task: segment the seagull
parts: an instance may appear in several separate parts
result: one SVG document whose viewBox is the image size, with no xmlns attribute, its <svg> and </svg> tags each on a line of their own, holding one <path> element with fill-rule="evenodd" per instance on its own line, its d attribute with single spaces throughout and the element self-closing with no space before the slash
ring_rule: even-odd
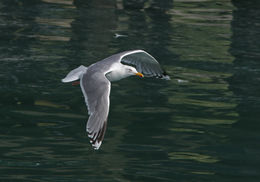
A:
<svg viewBox="0 0 260 182">
<path fill-rule="evenodd" d="M 75 69 L 69 72 L 62 82 L 73 82 L 80 79 L 80 86 L 83 93 L 88 110 L 89 118 L 86 126 L 86 130 L 91 143 L 94 149 L 98 150 L 99 149 L 104 138 L 105 133 L 107 125 L 107 117 L 108 119 L 110 101 L 109 98 L 111 87 L 111 82 L 120 80 L 127 77 L 134 75 L 141 77 L 155 77 L 163 79 L 169 80 L 170 78 L 161 68 L 157 60 L 152 56 L 146 52 L 142 50 L 131 50 L 115 54 L 91 65 L 88 68 L 82 65 Z"/>
</svg>

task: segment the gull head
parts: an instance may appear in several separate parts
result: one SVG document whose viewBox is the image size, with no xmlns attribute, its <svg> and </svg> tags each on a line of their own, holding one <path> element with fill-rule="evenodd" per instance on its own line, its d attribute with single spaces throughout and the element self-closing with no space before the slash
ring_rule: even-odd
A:
<svg viewBox="0 0 260 182">
<path fill-rule="evenodd" d="M 126 65 L 120 64 L 119 64 L 115 66 L 113 70 L 107 73 L 106 76 L 107 77 L 109 81 L 117 81 L 130 76 L 136 75 L 142 77 L 144 77 L 144 75 L 136 70 L 134 67 Z"/>
<path fill-rule="evenodd" d="M 144 77 L 144 75 L 136 70 L 137 69 L 131 66 L 125 65 L 124 66 L 125 75 L 130 76 L 131 76 L 135 75 L 140 77 Z"/>
</svg>

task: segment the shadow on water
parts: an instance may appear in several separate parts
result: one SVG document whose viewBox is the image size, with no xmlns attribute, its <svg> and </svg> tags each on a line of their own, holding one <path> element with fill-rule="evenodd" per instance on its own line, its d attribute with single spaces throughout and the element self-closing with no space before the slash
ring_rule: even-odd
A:
<svg viewBox="0 0 260 182">
<path fill-rule="evenodd" d="M 102 1 L 64 0 L 21 1 L 5 0 L 0 2 L 0 77 L 1 81 L 0 90 L 1 119 L 0 136 L 0 180 L 9 181 L 176 181 L 241 181 L 247 179 L 252 181 L 258 178 L 259 150 L 256 143 L 259 138 L 257 121 L 259 106 L 259 70 L 257 62 L 259 58 L 259 14 L 256 7 L 257 2 L 194 0 L 190 1 L 182 0 L 171 1 L 117 0 Z M 85 130 L 85 123 L 87 119 L 87 110 L 79 87 L 60 83 L 60 79 L 72 69 L 82 64 L 87 66 L 112 54 L 129 49 L 144 49 L 156 57 L 173 79 L 169 81 L 150 79 L 128 78 L 112 84 L 111 105 L 107 132 L 100 151 L 93 151 L 89 143 Z M 125 35 L 118 38 L 115 34 Z"/>
</svg>

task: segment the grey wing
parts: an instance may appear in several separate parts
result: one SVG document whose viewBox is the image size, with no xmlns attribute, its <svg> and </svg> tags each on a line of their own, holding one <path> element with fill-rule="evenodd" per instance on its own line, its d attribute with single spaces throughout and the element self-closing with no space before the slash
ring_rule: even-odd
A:
<svg viewBox="0 0 260 182">
<path fill-rule="evenodd" d="M 107 79 L 104 74 L 100 73 L 88 74 L 88 71 L 83 75 L 81 79 L 80 86 L 81 84 L 81 89 L 85 98 L 85 101 L 88 107 L 89 117 L 86 128 L 88 135 L 90 139 L 90 142 L 94 148 L 95 149 L 99 149 L 105 134 L 107 123 L 107 119 L 109 111 L 109 98 L 111 85 L 109 81 Z"/>
<path fill-rule="evenodd" d="M 126 65 L 134 66 L 138 72 L 141 72 L 144 76 L 149 77 L 155 76 L 156 77 L 164 79 L 170 79 L 170 78 L 161 68 L 157 60 L 152 56 L 146 52 L 142 50 L 136 50 L 132 51 L 124 52 L 120 58 L 120 62 L 123 64 L 128 64 Z"/>
</svg>

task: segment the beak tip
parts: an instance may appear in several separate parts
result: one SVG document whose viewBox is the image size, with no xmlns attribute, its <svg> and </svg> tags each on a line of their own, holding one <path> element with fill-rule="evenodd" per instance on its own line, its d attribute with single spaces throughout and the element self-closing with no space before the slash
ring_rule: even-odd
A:
<svg viewBox="0 0 260 182">
<path fill-rule="evenodd" d="M 145 76 L 141 73 L 139 72 L 135 74 L 140 77 L 144 77 Z"/>
</svg>

